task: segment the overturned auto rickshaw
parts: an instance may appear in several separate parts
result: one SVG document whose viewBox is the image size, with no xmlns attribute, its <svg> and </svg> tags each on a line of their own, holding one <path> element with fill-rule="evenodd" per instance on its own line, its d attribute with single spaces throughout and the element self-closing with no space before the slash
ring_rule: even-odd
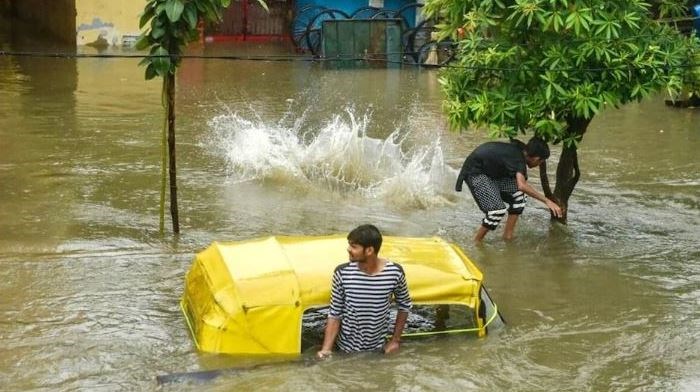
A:
<svg viewBox="0 0 700 392">
<path fill-rule="evenodd" d="M 201 352 L 235 354 L 300 354 L 302 347 L 302 327 L 305 312 L 329 307 L 332 274 L 337 265 L 347 261 L 347 241 L 344 235 L 326 236 L 277 236 L 226 243 L 215 242 L 198 254 L 186 276 L 181 306 L 196 346 Z M 432 325 L 429 330 L 406 331 L 403 336 L 469 332 L 481 336 L 486 335 L 488 327 L 504 323 L 494 302 L 490 299 L 482 283 L 483 275 L 458 247 L 439 238 L 418 238 L 385 236 L 380 253 L 382 257 L 401 264 L 404 269 L 414 308 L 450 305 L 467 310 L 460 325 Z"/>
</svg>

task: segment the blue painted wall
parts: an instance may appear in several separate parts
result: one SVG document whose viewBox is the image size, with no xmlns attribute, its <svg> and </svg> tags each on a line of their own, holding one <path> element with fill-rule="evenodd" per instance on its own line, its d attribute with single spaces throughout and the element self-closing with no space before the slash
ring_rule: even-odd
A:
<svg viewBox="0 0 700 392">
<path fill-rule="evenodd" d="M 349 15 L 358 9 L 369 5 L 369 1 L 366 0 L 362 1 L 355 0 L 355 1 L 311 0 L 300 0 L 295 2 L 295 10 L 301 9 L 303 7 L 310 4 L 322 6 L 331 9 L 337 9 L 343 11 Z M 415 0 L 384 0 L 384 9 L 398 9 L 406 4 L 415 3 Z M 409 23 L 409 27 L 414 27 L 415 21 L 415 9 L 412 9 L 404 14 Z"/>
</svg>

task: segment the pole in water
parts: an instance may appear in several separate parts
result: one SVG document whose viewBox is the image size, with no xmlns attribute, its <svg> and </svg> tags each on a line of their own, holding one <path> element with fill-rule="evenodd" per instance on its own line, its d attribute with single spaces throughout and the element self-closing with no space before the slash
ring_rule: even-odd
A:
<svg viewBox="0 0 700 392">
<path fill-rule="evenodd" d="M 218 369 L 214 370 L 189 372 L 173 373 L 156 376 L 157 384 L 161 385 L 194 381 L 203 382 L 212 380 L 227 372 L 233 372 L 240 369 Z"/>
<path fill-rule="evenodd" d="M 182 372 L 160 375 L 156 376 L 157 385 L 162 385 L 187 382 L 207 382 L 224 375 L 232 375 L 240 373 L 240 372 L 287 364 L 310 366 L 319 362 L 314 358 L 303 358 L 282 362 L 257 364 L 249 366 L 236 367 L 208 370 L 188 372 Z"/>
</svg>

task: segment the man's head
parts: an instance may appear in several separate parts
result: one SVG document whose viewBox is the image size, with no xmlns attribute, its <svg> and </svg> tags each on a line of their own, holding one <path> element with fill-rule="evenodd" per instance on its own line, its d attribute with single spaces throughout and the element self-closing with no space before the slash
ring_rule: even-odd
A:
<svg viewBox="0 0 700 392">
<path fill-rule="evenodd" d="M 544 160 L 548 159 L 550 155 L 550 151 L 548 146 L 546 142 L 540 138 L 535 136 L 529 140 L 525 148 L 525 156 L 527 164 L 529 168 L 533 168 L 539 166 Z"/>
<path fill-rule="evenodd" d="M 374 225 L 366 224 L 357 227 L 350 232 L 347 237 L 348 243 L 348 250 L 350 261 L 364 262 L 369 258 L 377 257 L 382 244 L 382 236 L 379 230 Z"/>
</svg>

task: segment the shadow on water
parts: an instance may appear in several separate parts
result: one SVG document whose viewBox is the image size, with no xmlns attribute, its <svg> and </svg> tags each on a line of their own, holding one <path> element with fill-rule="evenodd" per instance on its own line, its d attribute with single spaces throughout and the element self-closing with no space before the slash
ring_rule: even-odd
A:
<svg viewBox="0 0 700 392">
<path fill-rule="evenodd" d="M 3 202 L 0 220 L 14 223 L 0 229 L 0 241 L 13 241 L 21 242 L 29 236 L 43 239 L 49 248 L 60 242 L 65 235 L 70 218 L 69 209 L 55 209 L 52 202 L 57 199 L 65 200 L 69 205 L 77 196 L 72 190 L 60 189 L 65 176 L 73 175 L 61 164 L 74 154 L 75 139 L 77 126 L 75 94 L 78 82 L 76 59 L 66 58 L 47 59 L 42 62 L 30 57 L 2 56 L 0 60 L 0 87 L 4 92 L 0 109 L 5 115 L 6 120 L 0 130 L 0 143 L 4 155 L 0 169 L 0 182 L 11 185 L 0 188 L 0 198 Z M 46 43 L 26 24 L 15 21 L 7 24 L 0 37 L 1 46 L 8 50 L 65 50 L 70 52 L 70 46 Z"/>
</svg>

